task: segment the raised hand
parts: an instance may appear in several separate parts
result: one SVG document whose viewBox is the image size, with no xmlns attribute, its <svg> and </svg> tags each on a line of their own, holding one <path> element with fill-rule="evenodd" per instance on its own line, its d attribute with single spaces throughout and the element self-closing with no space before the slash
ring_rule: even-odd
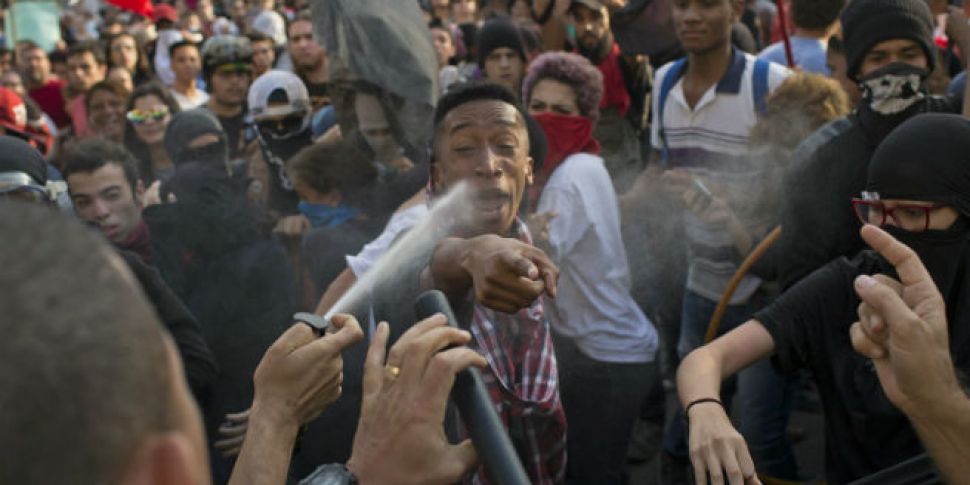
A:
<svg viewBox="0 0 970 485">
<path fill-rule="evenodd" d="M 380 323 L 372 339 L 365 363 L 361 412 L 351 457 L 347 464 L 360 483 L 444 484 L 457 482 L 477 464 L 477 454 L 469 439 L 456 445 L 449 444 L 444 433 L 443 424 L 448 398 L 457 373 L 470 366 L 486 367 L 487 363 L 483 357 L 467 347 L 457 347 L 468 343 L 472 337 L 468 332 L 448 327 L 444 316 L 436 315 L 413 326 L 395 344 L 384 359 L 389 329 L 386 323 Z"/>
</svg>

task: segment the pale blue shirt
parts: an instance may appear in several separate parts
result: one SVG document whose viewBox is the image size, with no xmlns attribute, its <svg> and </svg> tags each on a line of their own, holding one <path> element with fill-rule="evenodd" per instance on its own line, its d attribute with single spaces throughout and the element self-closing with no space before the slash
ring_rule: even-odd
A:
<svg viewBox="0 0 970 485">
<path fill-rule="evenodd" d="M 791 40 L 793 54 L 795 65 L 805 71 L 830 76 L 831 72 L 827 65 L 827 42 L 819 39 L 793 36 Z M 778 42 L 766 48 L 758 55 L 759 58 L 786 66 L 788 63 L 783 42 Z"/>
</svg>

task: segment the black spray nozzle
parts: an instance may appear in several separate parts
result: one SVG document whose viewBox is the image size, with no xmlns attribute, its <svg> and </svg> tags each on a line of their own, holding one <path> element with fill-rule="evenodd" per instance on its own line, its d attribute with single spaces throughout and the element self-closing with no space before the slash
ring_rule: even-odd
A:
<svg viewBox="0 0 970 485">
<path fill-rule="evenodd" d="M 451 395 L 478 454 L 486 475 L 491 483 L 502 485 L 513 484 L 526 484 L 530 482 L 501 420 L 495 410 L 479 369 L 472 367 L 458 373 Z M 452 328 L 460 328 L 451 307 L 443 293 L 437 290 L 431 290 L 422 294 L 415 302 L 415 311 L 418 319 L 424 319 L 439 313 L 443 314 Z"/>
</svg>

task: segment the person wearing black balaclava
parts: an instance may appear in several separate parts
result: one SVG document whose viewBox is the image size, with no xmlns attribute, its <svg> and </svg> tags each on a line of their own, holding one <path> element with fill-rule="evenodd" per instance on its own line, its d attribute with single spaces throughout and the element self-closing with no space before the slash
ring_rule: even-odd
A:
<svg viewBox="0 0 970 485">
<path fill-rule="evenodd" d="M 934 21 L 924 0 L 853 0 L 844 10 L 841 18 L 849 78 L 859 83 L 864 96 L 853 113 L 824 127 L 808 138 L 797 149 L 785 179 L 783 193 L 788 194 L 781 207 L 782 235 L 755 273 L 765 277 L 779 277 L 783 288 L 787 288 L 817 268 L 837 257 L 855 254 L 865 246 L 858 233 L 858 222 L 845 202 L 865 187 L 866 171 L 875 148 L 896 127 L 916 114 L 930 112 L 960 113 L 960 102 L 956 99 L 932 96 L 927 93 L 926 80 L 934 66 L 936 49 L 933 40 Z M 970 30 L 962 13 L 952 11 L 949 23 L 964 24 L 950 33 L 957 43 L 966 47 L 961 52 L 970 52 Z"/>
<path fill-rule="evenodd" d="M 292 322 L 291 317 L 297 306 L 296 280 L 283 247 L 275 240 L 261 233 L 258 218 L 240 186 L 240 181 L 229 176 L 221 166 L 204 161 L 189 161 L 178 166 L 170 179 L 162 187 L 161 200 L 168 202 L 147 207 L 143 215 L 151 233 L 156 265 L 167 283 L 197 318 L 220 371 L 210 388 L 209 400 L 202 405 L 207 435 L 212 443 L 218 439 L 218 428 L 227 414 L 248 408 L 253 400 L 253 373 L 263 353 Z M 234 463 L 212 448 L 209 453 L 212 462 L 213 484 L 226 483 Z"/>
<path fill-rule="evenodd" d="M 685 358 L 678 372 L 678 391 L 690 421 L 692 445 L 698 446 L 693 467 L 701 475 L 738 464 L 745 476 L 753 472 L 748 452 L 717 400 L 721 379 L 764 357 L 772 356 L 777 367 L 786 373 L 810 368 L 821 398 L 826 432 L 826 481 L 831 484 L 850 483 L 923 453 L 923 445 L 909 420 L 884 391 L 868 357 L 856 353 L 850 341 L 850 328 L 856 320 L 860 299 L 852 286 L 859 275 L 883 274 L 896 279 L 895 268 L 878 253 L 865 249 L 850 259 L 842 256 L 807 276 L 746 323 Z M 959 374 L 970 371 L 970 158 L 970 120 L 954 114 L 920 114 L 903 123 L 879 145 L 868 168 L 868 180 L 850 204 L 860 221 L 878 226 L 915 251 L 945 300 L 950 355 Z M 708 443 L 733 443 L 718 450 Z"/>
<path fill-rule="evenodd" d="M 204 162 L 223 167 L 228 171 L 229 167 L 227 138 L 218 120 L 211 112 L 201 109 L 193 109 L 176 113 L 170 121 L 165 133 L 163 144 L 177 170 L 179 166 L 189 162 Z"/>
</svg>

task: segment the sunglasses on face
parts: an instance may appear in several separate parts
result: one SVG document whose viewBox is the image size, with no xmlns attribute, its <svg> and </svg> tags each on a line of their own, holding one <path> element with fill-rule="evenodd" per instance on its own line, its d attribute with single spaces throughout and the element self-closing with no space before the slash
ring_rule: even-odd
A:
<svg viewBox="0 0 970 485">
<path fill-rule="evenodd" d="M 303 127 L 304 119 L 304 114 L 292 115 L 276 120 L 265 120 L 257 122 L 257 127 L 262 134 L 273 137 L 282 137 L 297 132 Z"/>
<path fill-rule="evenodd" d="M 138 110 L 131 110 L 126 115 L 127 119 L 134 125 L 139 125 L 150 121 L 153 122 L 157 122 L 163 120 L 169 113 L 167 106 L 160 106 L 150 111 Z"/>
</svg>

